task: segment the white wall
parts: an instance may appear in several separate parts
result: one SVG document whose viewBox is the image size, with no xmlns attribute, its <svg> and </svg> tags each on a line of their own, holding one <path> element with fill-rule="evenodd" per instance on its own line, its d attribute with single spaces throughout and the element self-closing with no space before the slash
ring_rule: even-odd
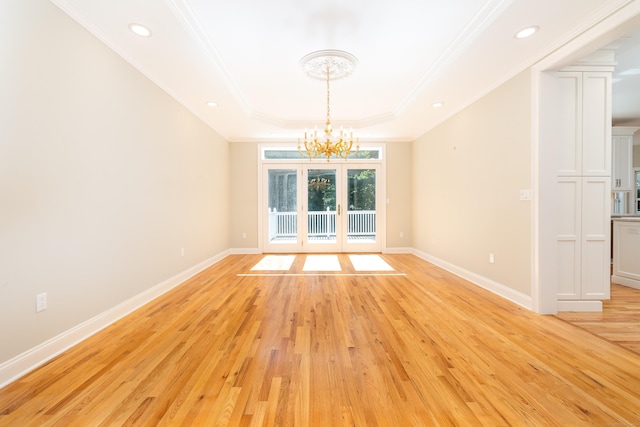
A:
<svg viewBox="0 0 640 427">
<path fill-rule="evenodd" d="M 229 144 L 48 1 L 44 0 L 3 0 L 0 4 L 0 216 L 0 365 L 9 359 L 222 252 L 229 248 Z M 35 313 L 35 295 L 47 291 L 49 308 L 41 313 Z"/>
<path fill-rule="evenodd" d="M 231 176 L 231 204 L 230 235 L 231 248 L 238 249 L 256 250 L 259 244 L 258 225 L 258 143 L 233 143 L 230 148 Z M 247 237 L 243 239 L 243 232 Z"/>
<path fill-rule="evenodd" d="M 520 189 L 531 189 L 531 91 L 530 72 L 525 72 L 517 76 L 417 140 L 413 147 L 413 247 L 418 251 L 505 286 L 524 295 L 531 296 L 531 203 L 520 199 Z M 494 253 L 495 264 L 489 263 L 489 253 Z"/>
<path fill-rule="evenodd" d="M 386 144 L 386 190 L 387 194 L 386 219 L 386 242 L 388 250 L 412 248 L 412 242 L 412 176 L 411 172 L 412 154 L 412 143 L 393 142 Z"/>
</svg>

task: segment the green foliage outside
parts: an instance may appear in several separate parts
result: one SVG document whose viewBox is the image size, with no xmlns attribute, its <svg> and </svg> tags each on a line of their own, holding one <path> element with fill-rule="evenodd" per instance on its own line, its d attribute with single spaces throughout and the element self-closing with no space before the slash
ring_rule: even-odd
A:
<svg viewBox="0 0 640 427">
<path fill-rule="evenodd" d="M 349 170 L 347 187 L 348 195 L 348 209 L 352 211 L 371 210 L 376 210 L 375 197 L 376 191 L 376 171 L 372 169 L 363 170 Z M 336 211 L 335 170 L 327 170 L 317 169 L 309 171 L 308 194 L 308 211 Z M 295 170 L 271 170 L 269 174 L 269 208 L 274 208 L 279 212 L 294 212 L 297 208 L 296 194 L 297 190 Z"/>
</svg>

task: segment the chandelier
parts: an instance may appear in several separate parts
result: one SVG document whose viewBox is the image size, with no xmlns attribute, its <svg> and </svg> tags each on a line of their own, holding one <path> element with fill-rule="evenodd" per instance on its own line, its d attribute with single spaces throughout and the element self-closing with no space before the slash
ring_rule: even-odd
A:
<svg viewBox="0 0 640 427">
<path fill-rule="evenodd" d="M 310 160 L 323 155 L 329 162 L 332 157 L 347 159 L 351 153 L 355 141 L 355 154 L 359 149 L 359 141 L 357 136 L 354 141 L 352 128 L 348 132 L 340 128 L 338 135 L 334 136 L 330 114 L 330 79 L 340 79 L 348 76 L 354 71 L 358 61 L 352 54 L 338 50 L 320 50 L 307 55 L 301 59 L 300 65 L 307 76 L 318 79 L 326 79 L 327 95 L 327 112 L 323 135 L 318 133 L 317 127 L 309 133 L 305 128 L 304 139 L 298 137 L 298 150 L 302 156 L 308 156 Z"/>
<path fill-rule="evenodd" d="M 309 188 L 313 189 L 314 190 L 324 190 L 329 187 L 330 183 L 330 181 L 326 178 L 312 178 L 309 182 L 308 184 Z"/>
</svg>

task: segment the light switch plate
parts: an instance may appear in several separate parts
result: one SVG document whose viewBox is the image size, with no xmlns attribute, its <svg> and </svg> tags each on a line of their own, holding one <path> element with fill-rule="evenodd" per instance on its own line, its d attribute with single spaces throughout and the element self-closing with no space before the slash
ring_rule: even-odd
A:
<svg viewBox="0 0 640 427">
<path fill-rule="evenodd" d="M 531 200 L 532 198 L 532 190 L 528 189 L 524 190 L 520 190 L 520 200 Z"/>
<path fill-rule="evenodd" d="M 47 308 L 47 292 L 36 295 L 36 312 L 40 312 L 46 310 Z"/>
</svg>

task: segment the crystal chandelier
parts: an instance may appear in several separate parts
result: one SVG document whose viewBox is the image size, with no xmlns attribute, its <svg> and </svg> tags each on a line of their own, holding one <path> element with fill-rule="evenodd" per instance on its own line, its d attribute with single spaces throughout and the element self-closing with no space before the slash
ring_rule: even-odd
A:
<svg viewBox="0 0 640 427">
<path fill-rule="evenodd" d="M 323 155 L 329 162 L 332 157 L 347 159 L 351 153 L 355 141 L 355 154 L 359 149 L 359 141 L 357 136 L 354 140 L 352 129 L 347 132 L 340 128 L 338 135 L 334 136 L 330 115 L 330 79 L 339 79 L 349 76 L 354 70 L 358 60 L 352 55 L 346 52 L 335 50 L 321 50 L 307 55 L 301 59 L 300 63 L 303 70 L 309 77 L 326 80 L 327 94 L 327 114 L 324 129 L 324 135 L 318 133 L 317 127 L 309 133 L 305 128 L 304 139 L 298 137 L 298 150 L 302 156 L 307 156 L 312 159 Z"/>
</svg>

